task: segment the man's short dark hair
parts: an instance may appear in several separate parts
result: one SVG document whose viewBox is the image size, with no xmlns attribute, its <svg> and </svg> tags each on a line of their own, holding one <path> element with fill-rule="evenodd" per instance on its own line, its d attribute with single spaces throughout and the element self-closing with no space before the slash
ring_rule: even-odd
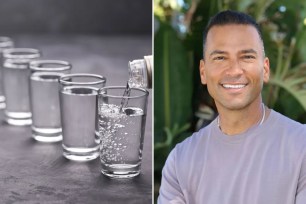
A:
<svg viewBox="0 0 306 204">
<path fill-rule="evenodd" d="M 241 25 L 250 25 L 254 27 L 257 31 L 262 42 L 263 42 L 262 37 L 262 35 L 259 26 L 254 19 L 250 16 L 244 13 L 235 11 L 227 10 L 225 11 L 221 11 L 211 18 L 204 31 L 203 38 L 203 56 L 205 56 L 205 49 L 207 37 L 207 35 L 210 29 L 214 26 L 218 26 L 234 24 Z"/>
</svg>

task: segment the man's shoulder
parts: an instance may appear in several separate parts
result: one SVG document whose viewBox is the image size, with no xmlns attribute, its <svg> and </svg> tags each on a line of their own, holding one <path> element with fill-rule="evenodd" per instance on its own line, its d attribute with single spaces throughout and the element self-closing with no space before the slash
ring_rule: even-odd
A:
<svg viewBox="0 0 306 204">
<path fill-rule="evenodd" d="M 174 165 L 177 170 L 177 174 L 183 175 L 188 174 L 189 171 L 194 167 L 193 165 L 195 164 L 206 154 L 207 148 L 206 148 L 209 142 L 211 127 L 211 125 L 207 125 L 209 126 L 204 127 L 198 131 L 193 133 L 193 134 L 181 142 L 176 145 L 172 150 L 169 155 L 164 169 L 171 169 Z"/>
<path fill-rule="evenodd" d="M 300 142 L 306 145 L 306 124 L 302 124 L 286 116 L 282 115 L 282 114 L 272 110 L 273 118 L 275 121 L 275 127 L 271 122 L 271 126 L 274 127 L 273 131 L 278 132 L 278 134 L 282 135 L 295 142 Z"/>
<path fill-rule="evenodd" d="M 299 131 L 306 132 L 306 124 L 302 124 L 296 121 L 273 110 L 272 111 L 274 121 L 275 119 L 277 120 L 277 124 L 281 130 L 282 129 L 289 130 L 293 132 Z"/>
<path fill-rule="evenodd" d="M 178 151 L 184 151 L 185 153 L 189 151 L 192 151 L 198 147 L 203 147 L 205 144 L 209 139 L 211 132 L 210 134 L 212 127 L 212 123 L 202 128 L 196 132 L 195 132 L 190 136 L 181 142 L 176 145 L 175 149 Z"/>
</svg>

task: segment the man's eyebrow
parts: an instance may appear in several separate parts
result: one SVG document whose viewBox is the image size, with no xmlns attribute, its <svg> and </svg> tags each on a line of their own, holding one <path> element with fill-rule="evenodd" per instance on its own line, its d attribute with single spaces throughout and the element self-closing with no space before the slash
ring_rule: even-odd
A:
<svg viewBox="0 0 306 204">
<path fill-rule="evenodd" d="M 247 49 L 239 51 L 240 54 L 247 54 L 252 53 L 257 55 L 258 53 L 253 49 Z M 219 50 L 215 50 L 211 52 L 209 56 L 217 55 L 218 54 L 227 54 L 227 52 L 225 51 Z"/>
<path fill-rule="evenodd" d="M 257 52 L 253 49 L 245 49 L 247 50 L 243 50 L 239 51 L 239 53 L 244 54 L 252 53 L 257 55 Z"/>
<path fill-rule="evenodd" d="M 210 55 L 210 56 L 218 54 L 226 54 L 227 52 L 220 50 L 215 50 L 211 52 Z"/>
</svg>

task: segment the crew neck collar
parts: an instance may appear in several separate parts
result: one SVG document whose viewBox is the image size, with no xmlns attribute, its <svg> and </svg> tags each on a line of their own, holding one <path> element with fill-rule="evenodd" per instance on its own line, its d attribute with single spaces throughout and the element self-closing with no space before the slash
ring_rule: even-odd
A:
<svg viewBox="0 0 306 204">
<path fill-rule="evenodd" d="M 275 117 L 276 112 L 274 110 L 270 109 L 270 113 L 269 115 L 264 121 L 261 125 L 256 124 L 251 127 L 245 131 L 241 133 L 233 135 L 228 135 L 223 133 L 218 126 L 217 119 L 217 117 L 212 123 L 212 128 L 213 132 L 212 136 L 220 139 L 225 142 L 230 143 L 239 143 L 247 138 L 260 133 L 267 128 L 268 125 L 271 125 L 271 122 L 273 122 Z"/>
</svg>

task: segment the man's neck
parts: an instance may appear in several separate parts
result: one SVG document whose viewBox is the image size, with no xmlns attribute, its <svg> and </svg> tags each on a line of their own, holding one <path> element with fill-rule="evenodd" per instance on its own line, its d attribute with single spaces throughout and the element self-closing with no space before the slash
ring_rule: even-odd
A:
<svg viewBox="0 0 306 204">
<path fill-rule="evenodd" d="M 257 124 L 259 124 L 264 121 L 265 117 L 266 118 L 270 111 L 260 102 L 261 103 L 253 104 L 243 109 L 237 110 L 230 110 L 223 108 L 219 107 L 218 109 L 219 113 L 218 119 L 219 125 L 219 127 L 224 134 L 232 136 L 239 134 L 244 132 L 253 126 Z"/>
</svg>

